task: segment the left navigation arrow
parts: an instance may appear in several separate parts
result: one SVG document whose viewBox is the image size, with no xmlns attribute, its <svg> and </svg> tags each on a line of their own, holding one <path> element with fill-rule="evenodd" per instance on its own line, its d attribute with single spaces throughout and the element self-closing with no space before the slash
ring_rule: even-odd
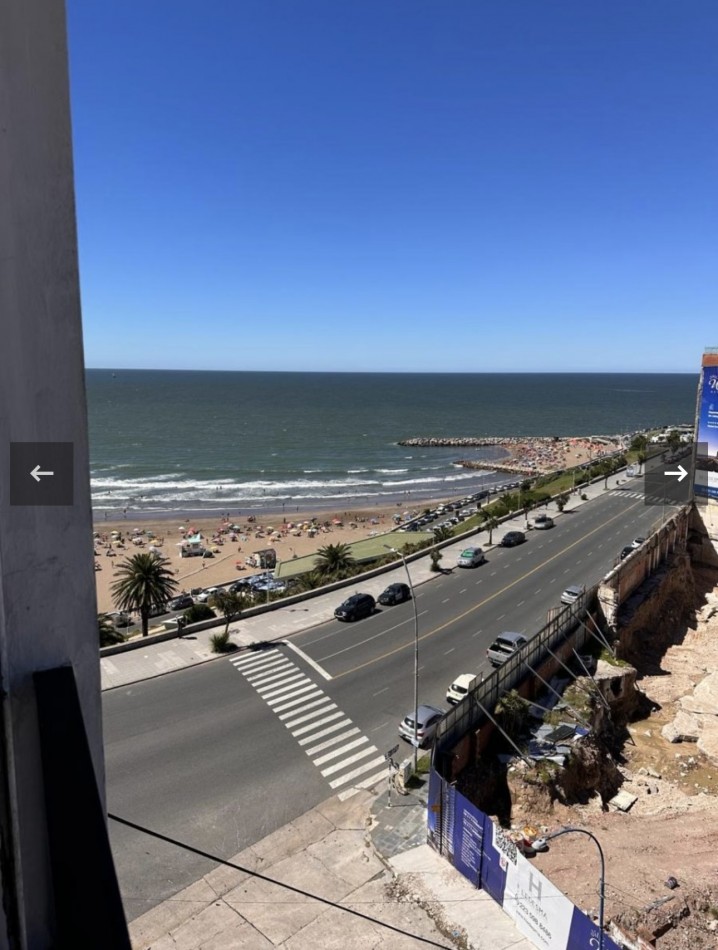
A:
<svg viewBox="0 0 718 950">
<path fill-rule="evenodd" d="M 39 483 L 41 476 L 51 476 L 55 473 L 51 471 L 40 471 L 40 466 L 39 464 L 29 473 Z"/>
</svg>

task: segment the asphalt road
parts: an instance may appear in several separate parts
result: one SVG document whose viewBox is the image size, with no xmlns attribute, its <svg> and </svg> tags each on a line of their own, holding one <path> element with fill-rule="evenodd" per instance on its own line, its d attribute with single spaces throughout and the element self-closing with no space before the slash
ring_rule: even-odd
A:
<svg viewBox="0 0 718 950">
<path fill-rule="evenodd" d="M 383 753 L 398 742 L 397 724 L 413 704 L 414 613 L 411 603 L 379 610 L 373 617 L 349 625 L 334 621 L 309 630 L 265 656 L 229 658 L 107 693 L 103 695 L 108 811 L 223 858 L 230 856 L 304 812 L 333 793 L 349 795 L 354 785 L 372 781 L 384 768 Z M 595 584 L 614 564 L 622 547 L 638 535 L 647 536 L 663 512 L 630 495 L 630 481 L 623 491 L 612 492 L 558 519 L 553 530 L 530 532 L 523 546 L 489 551 L 488 562 L 474 569 L 455 568 L 417 589 L 420 641 L 420 700 L 446 708 L 445 691 L 458 673 L 487 671 L 486 647 L 503 629 L 534 634 L 569 583 Z M 111 821 L 110 832 L 126 913 L 131 920 L 199 878 L 212 863 Z"/>
</svg>

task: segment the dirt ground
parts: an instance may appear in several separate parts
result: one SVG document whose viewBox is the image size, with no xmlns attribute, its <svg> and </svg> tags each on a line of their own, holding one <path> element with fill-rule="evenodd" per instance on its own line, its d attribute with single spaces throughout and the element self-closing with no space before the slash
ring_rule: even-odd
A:
<svg viewBox="0 0 718 950">
<path fill-rule="evenodd" d="M 552 812 L 538 816 L 535 801 L 518 802 L 513 821 L 528 820 L 543 832 L 571 824 L 592 831 L 601 843 L 606 859 L 605 919 L 623 923 L 625 929 L 652 939 L 657 950 L 713 950 L 718 947 L 718 755 L 703 753 L 695 742 L 670 743 L 660 732 L 681 708 L 703 709 L 714 724 L 717 713 L 699 687 L 718 667 L 718 597 L 708 592 L 708 606 L 702 593 L 696 608 L 696 628 L 676 632 L 675 642 L 664 654 L 659 675 L 639 677 L 638 686 L 657 707 L 646 719 L 629 724 L 629 738 L 623 749 L 625 760 L 619 767 L 624 779 L 622 790 L 638 797 L 629 812 L 602 809 L 599 798 L 578 806 L 554 805 Z M 579 906 L 590 913 L 598 910 L 599 857 L 594 843 L 585 836 L 568 834 L 550 843 L 550 849 L 531 860 Z M 718 572 L 697 576 L 697 587 L 704 592 L 717 589 Z M 671 876 L 679 883 L 673 890 L 665 885 Z"/>
</svg>

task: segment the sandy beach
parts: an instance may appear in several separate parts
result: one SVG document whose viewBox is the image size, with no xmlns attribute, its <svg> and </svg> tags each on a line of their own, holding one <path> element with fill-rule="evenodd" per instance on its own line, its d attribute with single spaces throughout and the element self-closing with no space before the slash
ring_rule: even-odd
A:
<svg viewBox="0 0 718 950">
<path fill-rule="evenodd" d="M 394 515 L 417 514 L 425 509 L 455 499 L 445 496 L 430 500 L 399 501 L 378 508 L 330 509 L 325 507 L 287 512 L 252 510 L 251 514 L 231 511 L 220 514 L 165 512 L 153 517 L 149 512 L 129 512 L 120 520 L 95 520 L 95 556 L 98 612 L 114 610 L 110 590 L 117 566 L 124 558 L 140 551 L 158 550 L 168 558 L 178 584 L 178 592 L 196 587 L 208 587 L 260 572 L 261 568 L 246 564 L 246 558 L 263 549 L 275 548 L 279 562 L 310 554 L 329 543 L 348 543 L 391 530 L 395 526 Z M 544 472 L 580 464 L 613 448 L 584 439 L 562 439 L 557 442 L 544 439 L 501 440 L 510 458 L 540 463 L 540 471 Z M 196 532 L 203 534 L 203 544 L 214 551 L 213 559 L 180 556 L 182 539 Z M 312 531 L 313 517 L 320 527 Z"/>
</svg>

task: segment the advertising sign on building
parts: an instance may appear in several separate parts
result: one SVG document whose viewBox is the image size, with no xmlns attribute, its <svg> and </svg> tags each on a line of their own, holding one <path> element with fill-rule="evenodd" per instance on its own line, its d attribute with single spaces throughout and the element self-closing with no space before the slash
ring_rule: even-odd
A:
<svg viewBox="0 0 718 950">
<path fill-rule="evenodd" d="M 718 361 L 710 356 L 704 356 L 699 394 L 696 431 L 696 452 L 694 490 L 696 498 L 718 503 Z"/>
</svg>

